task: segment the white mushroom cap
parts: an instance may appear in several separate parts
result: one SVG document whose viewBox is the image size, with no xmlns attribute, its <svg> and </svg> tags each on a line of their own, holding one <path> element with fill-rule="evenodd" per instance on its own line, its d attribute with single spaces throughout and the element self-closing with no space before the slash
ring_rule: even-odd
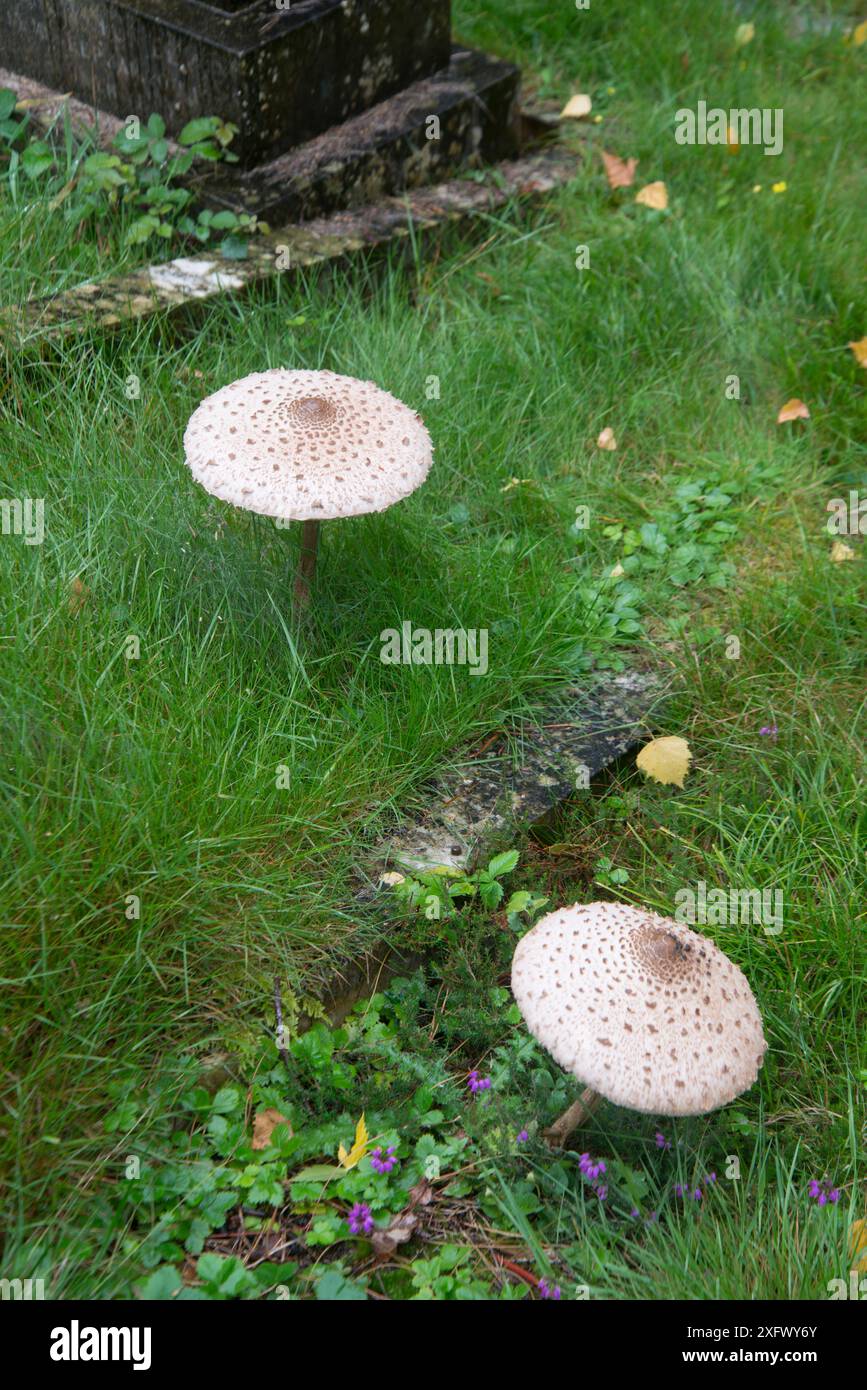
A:
<svg viewBox="0 0 867 1390">
<path fill-rule="evenodd" d="M 325 519 L 381 511 L 413 492 L 424 481 L 432 461 L 432 445 L 424 424 L 413 410 L 373 383 L 324 371 L 274 369 L 241 378 L 204 399 L 192 414 L 184 436 L 186 460 L 195 478 L 208 492 L 232 504 L 263 515 L 300 520 Z"/>
<path fill-rule="evenodd" d="M 713 942 L 671 919 L 617 903 L 578 904 L 546 915 L 520 940 L 513 958 L 512 990 L 529 1030 L 563 1067 L 611 1101 L 639 1111 L 670 1116 L 702 1114 L 724 1105 L 755 1083 L 766 1049 L 760 1013 L 745 975 Z"/>
</svg>

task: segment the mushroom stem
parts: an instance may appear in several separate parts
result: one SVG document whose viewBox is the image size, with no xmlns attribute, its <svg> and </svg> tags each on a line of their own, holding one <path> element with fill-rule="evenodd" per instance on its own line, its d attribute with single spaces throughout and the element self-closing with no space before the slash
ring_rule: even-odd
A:
<svg viewBox="0 0 867 1390">
<path fill-rule="evenodd" d="M 298 570 L 295 582 L 295 599 L 299 606 L 304 606 L 308 603 L 310 595 L 310 585 L 315 569 L 319 539 L 320 521 L 308 519 L 302 522 L 301 552 Z"/>
<path fill-rule="evenodd" d="M 542 1133 L 550 1147 L 561 1147 L 572 1132 L 586 1122 L 601 1102 L 602 1096 L 590 1088 L 586 1088 L 577 1099 L 554 1124 Z"/>
</svg>

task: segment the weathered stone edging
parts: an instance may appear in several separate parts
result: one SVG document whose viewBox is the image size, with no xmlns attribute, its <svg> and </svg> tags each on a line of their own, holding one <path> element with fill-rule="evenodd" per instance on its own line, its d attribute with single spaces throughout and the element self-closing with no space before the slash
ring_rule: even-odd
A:
<svg viewBox="0 0 867 1390">
<path fill-rule="evenodd" d="M 0 336 L 12 351 L 94 331 L 107 331 L 140 322 L 156 314 L 168 314 L 229 294 L 239 294 L 257 284 L 318 264 L 337 263 L 357 252 L 386 246 L 414 234 L 422 237 L 500 208 L 512 199 L 533 200 L 566 185 L 578 170 L 575 156 L 561 149 L 553 148 L 494 166 L 483 176 L 426 187 L 367 206 L 284 227 L 268 237 L 252 239 L 247 260 L 229 261 L 210 254 L 180 258 L 95 282 L 89 282 L 55 295 L 0 310 Z"/>
</svg>

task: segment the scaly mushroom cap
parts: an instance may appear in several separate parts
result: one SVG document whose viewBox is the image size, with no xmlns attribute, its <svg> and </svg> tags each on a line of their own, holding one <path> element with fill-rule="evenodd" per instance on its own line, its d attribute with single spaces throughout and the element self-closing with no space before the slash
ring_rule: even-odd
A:
<svg viewBox="0 0 867 1390">
<path fill-rule="evenodd" d="M 325 519 L 381 511 L 414 491 L 424 481 L 432 461 L 432 443 L 423 422 L 413 410 L 373 383 L 324 371 L 274 369 L 241 378 L 204 399 L 190 417 L 184 437 L 186 460 L 195 478 L 208 492 L 232 504 L 263 515 L 300 520 Z"/>
<path fill-rule="evenodd" d="M 760 1013 L 745 975 L 713 942 L 673 920 L 615 902 L 572 906 L 546 915 L 520 940 L 513 958 L 512 990 L 529 1030 L 563 1067 L 614 1103 L 644 1112 L 671 1116 L 702 1114 L 724 1105 L 755 1083 L 766 1049 Z"/>
</svg>

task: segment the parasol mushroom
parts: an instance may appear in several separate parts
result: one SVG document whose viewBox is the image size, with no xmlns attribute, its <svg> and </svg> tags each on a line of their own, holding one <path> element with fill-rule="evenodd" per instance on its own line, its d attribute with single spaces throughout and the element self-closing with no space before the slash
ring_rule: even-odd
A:
<svg viewBox="0 0 867 1390">
<path fill-rule="evenodd" d="M 589 1116 L 603 1097 L 638 1111 L 669 1116 L 701 1115 L 725 1105 L 755 1082 L 766 1048 L 760 1012 L 745 975 L 713 942 L 672 919 L 622 904 L 600 902 L 574 905 L 545 915 L 519 942 L 512 962 L 512 991 L 530 1032 L 564 1068 L 580 1079 L 587 1089 L 546 1133 L 549 1143 L 560 1144 Z"/>
<path fill-rule="evenodd" d="M 298 603 L 306 603 L 316 562 L 320 520 L 381 511 L 413 492 L 425 479 L 432 461 L 432 445 L 422 419 L 409 407 L 373 383 L 325 371 L 276 369 L 242 377 L 205 398 L 191 415 L 184 437 L 186 460 L 195 479 L 212 495 L 257 514 L 302 522 L 301 557 L 294 590 Z"/>
</svg>

